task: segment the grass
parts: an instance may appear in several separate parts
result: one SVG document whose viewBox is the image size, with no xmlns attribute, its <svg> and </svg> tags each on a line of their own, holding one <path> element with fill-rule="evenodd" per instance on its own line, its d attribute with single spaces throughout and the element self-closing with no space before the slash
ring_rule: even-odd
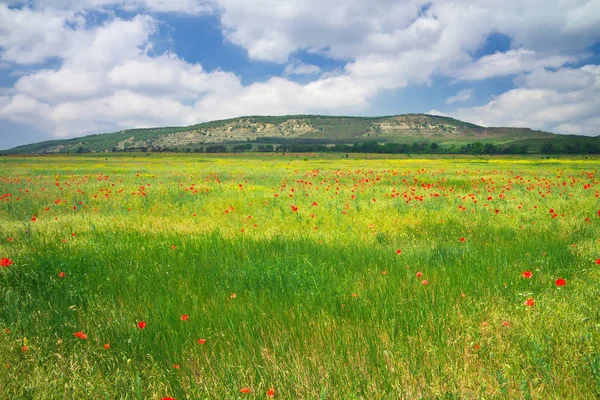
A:
<svg viewBox="0 0 600 400">
<path fill-rule="evenodd" d="M 272 387 L 276 398 L 317 398 L 328 399 L 597 398 L 600 394 L 600 312 L 596 304 L 600 293 L 600 234 L 598 158 L 549 160 L 508 158 L 339 159 L 334 156 L 304 157 L 249 155 L 241 157 L 167 155 L 144 157 L 102 156 L 0 158 L 0 258 L 9 258 L 14 264 L 0 269 L 0 392 L 11 398 L 37 399 L 60 398 L 265 398 Z M 557 287 L 554 280 L 564 278 L 567 286 Z M 532 271 L 531 279 L 522 278 L 523 271 Z M 536 302 L 531 308 L 523 304 L 530 298 Z M 84 331 L 85 340 L 73 335 Z"/>
</svg>

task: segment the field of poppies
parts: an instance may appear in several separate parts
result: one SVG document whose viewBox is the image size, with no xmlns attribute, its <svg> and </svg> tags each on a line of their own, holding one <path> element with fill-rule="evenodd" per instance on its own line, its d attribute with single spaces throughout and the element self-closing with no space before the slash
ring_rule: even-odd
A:
<svg viewBox="0 0 600 400">
<path fill-rule="evenodd" d="M 341 158 L 337 156 L 264 154 L 230 155 L 136 155 L 0 157 L 0 393 L 7 399 L 246 399 L 263 398 L 302 399 L 491 399 L 594 399 L 600 394 L 600 159 L 480 158 Z"/>
</svg>

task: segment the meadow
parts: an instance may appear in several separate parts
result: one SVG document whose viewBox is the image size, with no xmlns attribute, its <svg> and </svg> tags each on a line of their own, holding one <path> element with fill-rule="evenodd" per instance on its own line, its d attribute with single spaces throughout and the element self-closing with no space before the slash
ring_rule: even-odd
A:
<svg viewBox="0 0 600 400">
<path fill-rule="evenodd" d="M 600 160 L 483 157 L 371 158 L 364 156 L 254 154 L 236 155 L 126 155 L 0 157 L 0 394 L 13 399 L 372 399 L 591 399 L 600 397 Z"/>
</svg>

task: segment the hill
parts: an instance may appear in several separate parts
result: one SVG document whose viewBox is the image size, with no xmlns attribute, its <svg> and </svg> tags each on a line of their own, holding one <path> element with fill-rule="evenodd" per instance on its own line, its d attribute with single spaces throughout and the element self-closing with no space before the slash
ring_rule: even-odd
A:
<svg viewBox="0 0 600 400">
<path fill-rule="evenodd" d="M 535 147 L 537 143 L 548 143 L 560 139 L 561 135 L 524 128 L 488 128 L 446 117 L 423 114 L 402 115 L 379 117 L 360 117 L 305 115 L 275 116 L 250 116 L 202 123 L 185 127 L 167 127 L 125 130 L 118 132 L 92 135 L 70 139 L 46 141 L 17 147 L 1 152 L 7 154 L 34 154 L 123 151 L 161 151 L 176 150 L 199 151 L 206 146 L 227 145 L 256 144 L 349 144 L 370 142 L 387 143 L 436 143 L 443 146 L 457 146 L 476 142 L 497 144 L 526 143 Z M 571 137 L 586 141 L 598 143 L 597 138 Z"/>
</svg>

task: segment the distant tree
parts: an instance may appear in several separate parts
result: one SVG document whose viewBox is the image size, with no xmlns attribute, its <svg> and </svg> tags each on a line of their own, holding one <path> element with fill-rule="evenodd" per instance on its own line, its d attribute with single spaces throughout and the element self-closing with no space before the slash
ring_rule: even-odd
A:
<svg viewBox="0 0 600 400">
<path fill-rule="evenodd" d="M 547 143 L 542 146 L 541 151 L 542 154 L 553 154 L 555 151 L 556 150 L 553 144 L 551 143 Z"/>
</svg>

